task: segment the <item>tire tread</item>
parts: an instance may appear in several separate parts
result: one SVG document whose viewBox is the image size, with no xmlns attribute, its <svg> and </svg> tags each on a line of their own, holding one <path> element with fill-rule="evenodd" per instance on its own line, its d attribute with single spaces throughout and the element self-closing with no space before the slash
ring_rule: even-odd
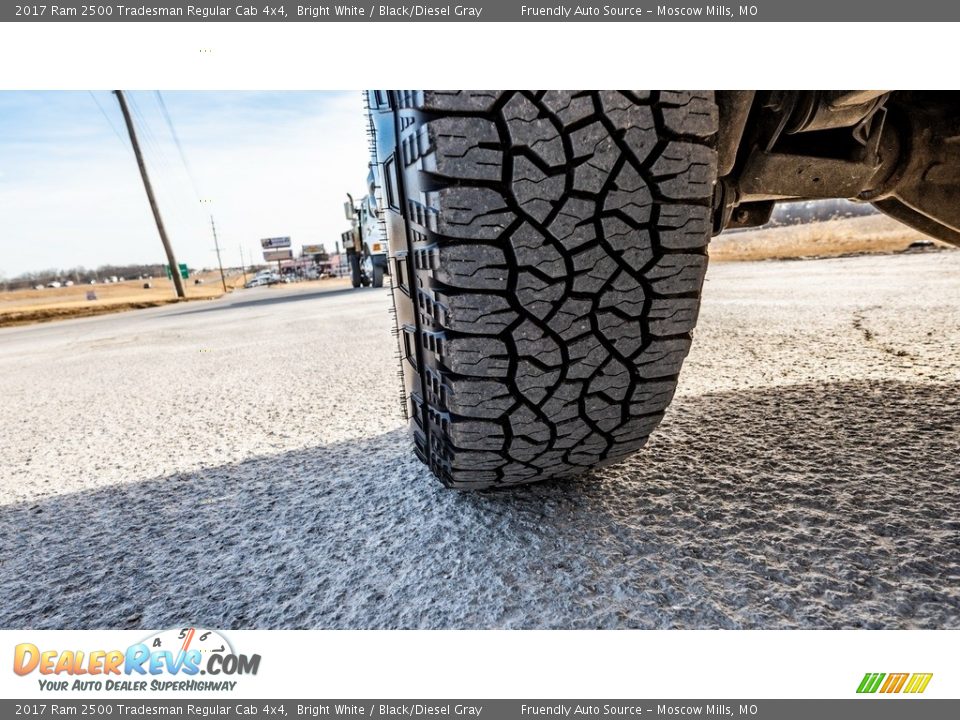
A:
<svg viewBox="0 0 960 720">
<path fill-rule="evenodd" d="M 412 239 L 411 268 L 416 290 L 409 295 L 395 292 L 397 302 L 415 302 L 421 363 L 404 371 L 419 373 L 420 395 L 411 397 L 418 452 L 446 486 L 472 488 L 508 485 L 576 474 L 623 458 L 643 446 L 672 398 L 696 321 L 706 265 L 716 154 L 717 111 L 712 92 L 572 91 L 401 91 L 395 102 L 408 239 Z"/>
</svg>

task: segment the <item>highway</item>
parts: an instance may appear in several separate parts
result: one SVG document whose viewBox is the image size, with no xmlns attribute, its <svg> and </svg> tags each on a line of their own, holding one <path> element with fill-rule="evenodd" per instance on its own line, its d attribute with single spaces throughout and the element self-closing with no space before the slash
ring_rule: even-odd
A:
<svg viewBox="0 0 960 720">
<path fill-rule="evenodd" d="M 713 264 L 708 273 L 700 321 L 675 402 L 645 450 L 625 462 L 578 479 L 506 491 L 470 494 L 444 490 L 414 457 L 404 427 L 388 291 L 288 286 L 239 291 L 224 299 L 0 330 L 0 628 L 159 628 L 188 623 L 217 628 L 960 628 L 960 251 L 812 261 Z"/>
</svg>

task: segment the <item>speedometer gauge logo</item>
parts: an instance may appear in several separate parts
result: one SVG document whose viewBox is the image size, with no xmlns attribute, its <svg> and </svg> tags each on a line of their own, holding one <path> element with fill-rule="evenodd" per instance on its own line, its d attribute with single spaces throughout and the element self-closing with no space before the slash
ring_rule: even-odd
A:
<svg viewBox="0 0 960 720">
<path fill-rule="evenodd" d="M 176 655 L 178 651 L 184 653 L 193 650 L 199 651 L 204 658 L 214 653 L 223 654 L 235 654 L 231 642 L 218 631 L 195 627 L 185 627 L 166 630 L 150 636 L 142 641 L 153 651 L 170 651 Z"/>
</svg>

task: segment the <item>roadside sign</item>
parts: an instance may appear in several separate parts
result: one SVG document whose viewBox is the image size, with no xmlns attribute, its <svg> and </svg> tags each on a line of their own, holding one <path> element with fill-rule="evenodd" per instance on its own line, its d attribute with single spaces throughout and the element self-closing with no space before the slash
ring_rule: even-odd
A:
<svg viewBox="0 0 960 720">
<path fill-rule="evenodd" d="M 179 263 L 178 266 L 180 275 L 182 279 L 189 279 L 189 270 L 187 264 L 183 263 Z M 172 279 L 172 274 L 169 265 L 164 265 L 165 272 L 168 279 Z"/>
<path fill-rule="evenodd" d="M 326 252 L 325 248 L 323 244 L 314 244 L 310 245 L 302 245 L 302 255 L 310 255 L 323 254 Z"/>
<path fill-rule="evenodd" d="M 261 244 L 263 249 L 287 248 L 291 247 L 291 239 L 288 235 L 284 237 L 274 237 L 261 239 Z"/>
<path fill-rule="evenodd" d="M 292 259 L 292 249 L 286 249 L 284 250 L 265 250 L 263 253 L 264 260 L 270 262 Z"/>
</svg>

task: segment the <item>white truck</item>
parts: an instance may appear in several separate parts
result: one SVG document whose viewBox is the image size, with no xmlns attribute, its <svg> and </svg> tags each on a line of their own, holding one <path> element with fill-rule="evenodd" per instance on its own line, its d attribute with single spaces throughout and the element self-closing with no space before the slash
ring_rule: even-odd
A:
<svg viewBox="0 0 960 720">
<path fill-rule="evenodd" d="M 382 287 L 384 275 L 389 273 L 387 256 L 388 248 L 385 232 L 376 200 L 376 177 L 372 165 L 368 177 L 368 192 L 359 202 L 355 202 L 351 194 L 347 193 L 348 201 L 344 204 L 345 216 L 351 223 L 351 228 L 342 234 L 342 242 L 350 270 L 353 287 Z"/>
</svg>

